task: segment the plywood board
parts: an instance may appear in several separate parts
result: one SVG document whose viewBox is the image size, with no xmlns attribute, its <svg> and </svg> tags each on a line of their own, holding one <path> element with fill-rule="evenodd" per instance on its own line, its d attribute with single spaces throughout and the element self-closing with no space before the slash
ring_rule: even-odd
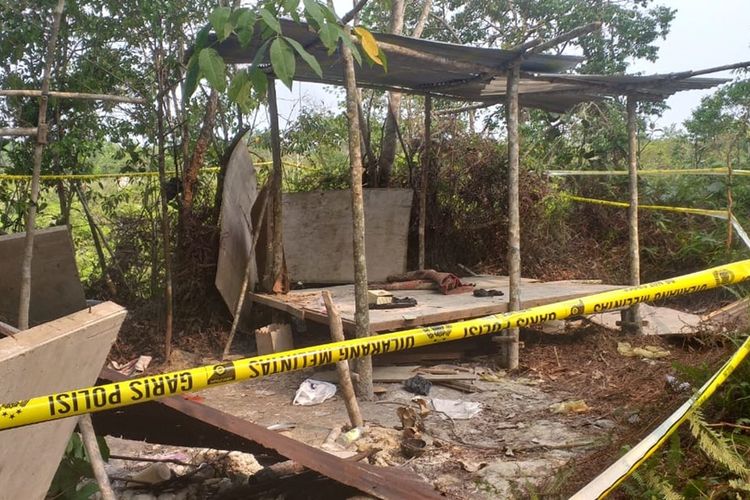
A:
<svg viewBox="0 0 750 500">
<path fill-rule="evenodd" d="M 384 310 L 370 310 L 370 332 L 379 332 L 432 324 L 438 324 L 508 311 L 508 277 L 497 277 L 477 276 L 461 280 L 475 284 L 477 288 L 496 289 L 505 293 L 502 297 L 475 297 L 471 294 L 444 295 L 433 290 L 408 290 L 394 291 L 395 296 L 407 296 L 415 298 L 419 304 L 411 308 Z M 252 294 L 254 301 L 305 319 L 329 324 L 320 291 L 329 290 L 341 314 L 345 331 L 354 331 L 354 293 L 353 284 L 323 288 L 314 288 L 290 292 L 282 297 L 265 294 Z M 521 280 L 521 307 L 526 308 L 584 296 L 623 287 L 615 285 L 595 284 L 581 282 L 537 282 L 533 280 Z"/>
<path fill-rule="evenodd" d="M 240 292 L 248 257 L 253 261 L 248 289 L 253 290 L 257 280 L 257 272 L 254 255 L 250 255 L 253 230 L 252 226 L 251 211 L 258 195 L 257 179 L 254 167 L 245 142 L 240 140 L 230 156 L 225 175 L 221 211 L 221 232 L 215 284 L 230 311 L 234 312 Z"/>
<path fill-rule="evenodd" d="M 37 396 L 94 385 L 126 314 L 125 308 L 111 302 L 106 302 L 18 333 L 14 338 L 0 338 L 0 405 L 14 402 Z M 76 423 L 76 417 L 0 431 L 0 499 L 40 499 L 44 498 Z M 12 409 L 0 407 L 0 419 L 13 418 L 13 411 L 24 411 L 22 406 Z"/>
<path fill-rule="evenodd" d="M 59 318 L 85 308 L 86 302 L 75 260 L 75 253 L 70 235 L 66 225 L 35 231 L 32 271 L 29 324 L 33 326 Z M 0 236 L 0 320 L 13 325 L 17 325 L 22 263 L 25 243 L 25 232 Z"/>
<path fill-rule="evenodd" d="M 312 283 L 350 283 L 354 281 L 352 240 L 351 191 L 321 191 L 285 194 L 283 204 L 283 232 L 285 256 L 291 280 Z M 368 280 L 381 281 L 391 274 L 399 274 L 406 271 L 407 236 L 413 195 L 410 189 L 365 189 L 364 194 L 365 224 L 365 234 Z"/>
</svg>

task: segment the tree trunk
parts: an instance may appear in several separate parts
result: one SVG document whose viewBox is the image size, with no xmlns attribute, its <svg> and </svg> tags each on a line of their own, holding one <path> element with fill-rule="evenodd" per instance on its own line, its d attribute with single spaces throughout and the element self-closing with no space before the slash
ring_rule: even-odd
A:
<svg viewBox="0 0 750 500">
<path fill-rule="evenodd" d="M 345 67 L 344 79 L 346 90 L 346 96 L 347 114 L 349 122 L 349 157 L 351 173 L 352 206 L 353 224 L 353 243 L 355 290 L 355 334 L 357 338 L 363 338 L 369 336 L 369 315 L 367 293 L 368 280 L 367 275 L 365 249 L 365 227 L 362 179 L 363 171 L 356 83 L 353 58 L 350 50 L 346 45 L 342 45 L 342 54 Z M 368 400 L 373 398 L 372 373 L 372 365 L 371 356 L 356 359 L 355 368 L 359 376 L 355 388 L 359 397 Z"/>
<path fill-rule="evenodd" d="M 283 274 L 283 262 L 282 187 L 283 172 L 282 168 L 280 138 L 280 131 L 278 119 L 278 110 L 275 86 L 275 79 L 268 77 L 268 95 L 271 135 L 271 142 L 273 169 L 273 174 L 270 192 L 271 200 L 271 211 L 269 215 L 271 221 L 272 233 L 267 233 L 272 239 L 271 253 L 266 261 L 270 263 L 270 288 L 266 291 L 277 293 L 285 292 L 287 288 Z"/>
<path fill-rule="evenodd" d="M 638 161 L 637 116 L 636 112 L 637 100 L 632 96 L 627 96 L 627 103 L 628 157 L 629 163 L 629 186 L 630 202 L 628 211 L 629 229 L 629 263 L 630 285 L 640 285 L 640 280 L 639 240 L 638 213 L 639 198 L 638 191 Z M 642 333 L 640 310 L 639 305 L 635 304 L 621 314 L 623 330 L 629 330 L 635 333 Z"/>
<path fill-rule="evenodd" d="M 507 101 L 506 105 L 507 119 L 508 163 L 508 215 L 509 219 L 508 236 L 509 307 L 509 311 L 515 311 L 520 309 L 520 289 L 521 267 L 519 195 L 519 172 L 520 168 L 519 149 L 519 97 L 518 86 L 520 75 L 520 63 L 515 63 L 509 71 L 507 81 Z M 519 350 L 519 328 L 510 328 L 507 333 L 511 340 L 503 345 L 503 364 L 508 369 L 514 369 L 518 368 Z"/>
<path fill-rule="evenodd" d="M 26 330 L 29 326 L 29 312 L 31 288 L 31 271 L 38 198 L 39 194 L 42 157 L 44 146 L 47 141 L 46 113 L 47 113 L 51 67 L 65 3 L 64 0 L 59 0 L 53 12 L 53 21 L 46 53 L 45 64 L 41 86 L 41 96 L 39 100 L 39 107 L 37 131 L 37 142 L 34 150 L 33 165 L 30 199 L 26 223 L 26 230 L 23 260 L 21 270 L 21 276 L 18 319 L 18 330 Z"/>
<path fill-rule="evenodd" d="M 418 236 L 419 242 L 418 265 L 418 269 L 425 269 L 426 261 L 426 230 L 427 208 L 427 184 L 429 180 L 428 171 L 429 173 L 431 150 L 431 125 L 432 97 L 428 94 L 425 98 L 424 117 L 424 140 L 420 181 L 419 190 L 419 217 Z"/>
</svg>

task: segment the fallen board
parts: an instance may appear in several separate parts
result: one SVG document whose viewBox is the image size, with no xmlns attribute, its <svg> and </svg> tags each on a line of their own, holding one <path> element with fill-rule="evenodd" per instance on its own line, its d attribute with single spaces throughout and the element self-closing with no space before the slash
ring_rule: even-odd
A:
<svg viewBox="0 0 750 500">
<path fill-rule="evenodd" d="M 18 333 L 12 338 L 0 338 L 0 410 L 0 419 L 12 419 L 23 410 L 23 403 L 16 405 L 12 403 L 40 395 L 60 392 L 90 386 L 95 382 L 126 315 L 125 309 L 110 301 Z M 18 428 L 0 431 L 0 499 L 39 499 L 44 498 L 78 418 L 69 418 Z"/>
<path fill-rule="evenodd" d="M 395 296 L 407 296 L 415 298 L 419 305 L 410 308 L 369 311 L 371 333 L 408 328 L 424 325 L 444 323 L 508 311 L 508 277 L 476 276 L 462 280 L 475 284 L 477 288 L 496 289 L 505 293 L 502 297 L 474 297 L 472 293 L 447 295 L 431 290 L 404 290 L 394 291 Z M 290 314 L 299 318 L 327 324 L 328 320 L 321 297 L 321 290 L 329 290 L 341 314 L 345 331 L 354 332 L 354 285 L 344 285 L 324 288 L 314 288 L 289 292 L 285 295 L 251 294 L 253 301 Z M 622 288 L 622 286 L 591 283 L 576 281 L 537 282 L 533 280 L 521 280 L 521 307 L 526 308 L 584 296 L 596 293 Z"/>
<path fill-rule="evenodd" d="M 351 191 L 321 191 L 285 194 L 283 200 L 283 227 L 284 249 L 290 280 L 310 283 L 351 283 L 354 279 L 352 240 Z M 385 280 L 388 275 L 406 272 L 407 237 L 413 194 L 410 189 L 365 189 L 364 193 L 365 233 L 368 278 L 372 281 Z"/>
<path fill-rule="evenodd" d="M 425 379 L 431 381 L 472 381 L 477 379 L 477 375 L 472 372 L 464 372 L 448 374 L 438 374 L 419 372 L 420 365 L 414 365 L 410 366 L 379 366 L 373 367 L 372 378 L 373 382 L 389 383 L 400 383 L 418 374 Z M 315 372 L 311 378 L 322 381 L 334 383 L 339 383 L 338 371 L 333 370 Z"/>
<path fill-rule="evenodd" d="M 34 239 L 29 320 L 31 326 L 41 324 L 86 308 L 86 301 L 76 265 L 74 247 L 68 230 L 65 225 L 36 231 Z M 0 320 L 13 326 L 17 325 L 22 263 L 25 243 L 25 232 L 0 236 Z"/>
<path fill-rule="evenodd" d="M 254 255 L 249 255 L 252 241 L 252 232 L 251 211 L 258 195 L 257 181 L 254 167 L 245 142 L 241 139 L 234 149 L 228 162 L 225 175 L 221 211 L 221 232 L 215 284 L 230 311 L 234 312 L 241 289 L 244 273 L 248 259 L 255 261 Z M 251 274 L 247 289 L 253 290 L 257 279 L 257 271 L 254 262 L 251 266 Z"/>
</svg>

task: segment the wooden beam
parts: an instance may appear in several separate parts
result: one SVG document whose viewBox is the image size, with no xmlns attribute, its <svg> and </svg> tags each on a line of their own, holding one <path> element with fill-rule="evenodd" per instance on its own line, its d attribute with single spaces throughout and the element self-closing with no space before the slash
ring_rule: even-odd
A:
<svg viewBox="0 0 750 500">
<path fill-rule="evenodd" d="M 519 96 L 520 60 L 509 71 L 507 81 L 507 97 L 506 112 L 508 152 L 508 217 L 509 221 L 508 232 L 508 251 L 507 255 L 509 282 L 509 311 L 519 310 L 521 306 L 520 288 L 521 284 L 520 214 L 519 209 L 519 131 Z M 519 328 L 513 328 L 508 330 L 507 336 L 511 339 L 502 349 L 505 368 L 514 369 L 518 368 L 519 350 Z"/>
<path fill-rule="evenodd" d="M 282 220 L 282 180 L 283 176 L 281 154 L 280 130 L 278 118 L 278 106 L 274 78 L 268 77 L 268 99 L 270 122 L 273 174 L 270 192 L 271 198 L 271 210 L 270 215 L 272 222 L 272 245 L 270 258 L 271 266 L 271 278 L 270 282 L 271 288 L 267 291 L 281 292 L 284 287 L 282 278 L 283 268 L 283 243 Z"/>
<path fill-rule="evenodd" d="M 31 128 L 0 128 L 0 137 L 4 136 L 9 137 L 37 136 L 39 130 L 35 127 Z"/>
<path fill-rule="evenodd" d="M 632 96 L 627 96 L 627 114 L 629 182 L 629 207 L 628 212 L 629 234 L 629 269 L 630 285 L 640 285 L 639 239 L 638 210 L 639 197 L 638 192 L 638 156 L 637 119 L 637 100 Z M 623 330 L 628 329 L 637 333 L 642 333 L 640 310 L 639 304 L 635 304 L 625 311 L 622 317 L 623 321 Z"/>
<path fill-rule="evenodd" d="M 419 225 L 418 229 L 419 243 L 418 268 L 423 270 L 425 267 L 426 239 L 425 235 L 426 231 L 427 207 L 427 188 L 431 149 L 430 147 L 431 137 L 431 125 L 432 97 L 428 95 L 425 97 L 424 120 L 424 142 L 420 185 L 419 198 Z"/>
<path fill-rule="evenodd" d="M 597 21 L 573 29 L 547 41 L 537 44 L 528 51 L 529 54 L 540 53 L 563 43 L 570 41 L 575 38 L 600 30 L 602 26 L 601 22 Z"/>
<path fill-rule="evenodd" d="M 47 96 L 54 98 L 58 98 L 100 101 L 133 104 L 145 104 L 147 100 L 140 98 L 103 94 L 55 91 L 48 91 Z M 0 96 L 9 97 L 41 97 L 42 90 L 22 89 L 15 90 L 9 89 L 7 90 L 0 90 Z"/>
</svg>

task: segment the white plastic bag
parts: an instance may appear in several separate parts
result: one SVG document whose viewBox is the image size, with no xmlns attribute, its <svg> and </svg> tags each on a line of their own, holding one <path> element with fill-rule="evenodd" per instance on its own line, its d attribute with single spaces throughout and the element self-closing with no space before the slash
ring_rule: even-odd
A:
<svg viewBox="0 0 750 500">
<path fill-rule="evenodd" d="M 300 386 L 297 391 L 292 405 L 299 405 L 306 406 L 320 404 L 334 396 L 336 392 L 336 385 L 327 382 L 310 379 L 306 379 Z"/>
</svg>

